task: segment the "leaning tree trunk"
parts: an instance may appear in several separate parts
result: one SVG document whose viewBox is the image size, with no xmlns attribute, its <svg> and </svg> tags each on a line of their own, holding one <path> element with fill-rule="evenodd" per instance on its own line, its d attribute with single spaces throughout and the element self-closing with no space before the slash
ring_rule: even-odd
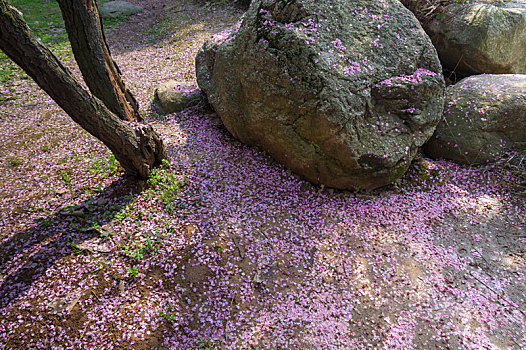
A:
<svg viewBox="0 0 526 350">
<path fill-rule="evenodd" d="M 21 67 L 42 89 L 46 91 L 71 118 L 92 135 L 99 139 L 112 151 L 116 158 L 129 174 L 141 178 L 146 178 L 153 167 L 160 164 L 165 155 L 164 147 L 162 141 L 151 126 L 125 122 L 112 112 L 98 99 L 82 88 L 80 84 L 52 53 L 32 35 L 21 14 L 13 7 L 9 6 L 5 0 L 0 0 L 0 49 Z"/>
<path fill-rule="evenodd" d="M 138 105 L 134 97 L 122 81 L 120 71 L 110 54 L 109 48 L 106 42 L 101 21 L 95 0 L 58 0 L 73 53 L 81 71 L 84 79 L 90 91 L 97 97 L 114 113 L 124 120 L 132 121 L 139 120 Z"/>
</svg>

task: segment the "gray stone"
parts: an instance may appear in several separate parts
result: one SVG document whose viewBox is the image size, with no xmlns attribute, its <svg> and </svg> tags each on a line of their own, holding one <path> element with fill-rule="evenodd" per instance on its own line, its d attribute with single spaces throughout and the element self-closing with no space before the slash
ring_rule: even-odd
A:
<svg viewBox="0 0 526 350">
<path fill-rule="evenodd" d="M 252 2 L 240 25 L 231 33 L 217 35 L 203 45 L 196 58 L 196 71 L 198 83 L 226 127 L 236 138 L 249 145 L 259 146 L 280 162 L 311 182 L 344 189 L 380 187 L 394 181 L 406 171 L 417 150 L 432 134 L 442 114 L 444 82 L 438 57 L 429 39 L 412 13 L 395 0 L 387 2 L 335 0 L 257 0 Z"/>
<path fill-rule="evenodd" d="M 526 1 L 508 1 L 507 2 L 485 3 L 454 3 L 445 7 L 440 19 L 425 24 L 426 30 L 433 41 L 443 65 L 450 70 L 469 75 L 486 73 L 497 74 L 509 73 L 526 74 Z"/>
<path fill-rule="evenodd" d="M 126 1 L 112 1 L 101 4 L 99 8 L 99 12 L 102 17 L 105 18 L 126 17 L 137 13 L 143 10 L 143 8 L 134 4 L 130 3 Z"/>
<path fill-rule="evenodd" d="M 53 27 L 55 28 L 51 28 L 50 27 L 49 32 L 56 35 L 60 34 L 65 33 L 65 29 L 63 28 L 59 28 Z"/>
<path fill-rule="evenodd" d="M 170 81 L 161 85 L 155 90 L 154 101 L 154 105 L 158 112 L 164 114 L 177 113 L 192 105 L 200 103 L 203 99 L 201 92 L 195 85 L 183 82 Z"/>
<path fill-rule="evenodd" d="M 424 150 L 427 155 L 434 158 L 445 158 L 468 164 L 484 163 L 497 160 L 505 153 L 509 151 L 524 151 L 526 147 L 526 75 L 480 75 L 467 78 L 446 89 L 446 107 L 443 120 L 439 124 L 434 135 L 425 146 Z"/>
</svg>

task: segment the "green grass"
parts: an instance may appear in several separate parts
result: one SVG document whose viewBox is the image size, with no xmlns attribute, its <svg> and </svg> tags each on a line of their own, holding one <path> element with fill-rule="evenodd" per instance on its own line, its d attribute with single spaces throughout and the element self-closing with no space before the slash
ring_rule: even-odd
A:
<svg viewBox="0 0 526 350">
<path fill-rule="evenodd" d="M 4 84 L 14 77 L 15 77 L 22 73 L 21 69 L 17 66 L 0 50 L 0 84 Z M 6 101 L 14 98 L 11 96 L 2 97 L 0 94 L 0 101 Z"/>
<path fill-rule="evenodd" d="M 24 19 L 35 36 L 36 36 L 56 55 L 62 60 L 69 60 L 73 58 L 69 41 L 65 30 L 64 23 L 58 3 L 54 0 L 11 0 L 10 4 L 18 9 L 24 15 Z M 4 84 L 13 79 L 20 78 L 28 78 L 21 69 L 15 64 L 0 50 L 0 83 Z M 103 23 L 105 27 L 110 27 L 128 19 L 128 17 L 116 17 L 118 18 L 105 19 Z M 110 0 L 102 0 L 98 2 L 99 6 L 103 3 Z"/>
<path fill-rule="evenodd" d="M 121 247 L 122 254 L 132 259 L 136 260 L 140 260 L 145 258 L 145 256 L 154 254 L 159 251 L 159 246 L 161 243 L 159 237 L 152 238 L 148 237 L 144 243 L 133 242 L 129 245 L 125 245 Z"/>
<path fill-rule="evenodd" d="M 91 157 L 90 163 L 90 169 L 89 167 L 90 172 L 97 174 L 103 174 L 106 176 L 111 176 L 116 172 L 118 163 L 114 155 L 110 154 L 105 157 Z"/>
<path fill-rule="evenodd" d="M 67 169 L 60 169 L 62 170 L 58 170 L 57 173 L 60 179 L 64 185 L 67 185 L 71 183 L 71 177 L 72 173 L 71 170 Z"/>
<path fill-rule="evenodd" d="M 180 192 L 185 183 L 185 179 L 172 173 L 170 170 L 168 160 L 163 160 L 163 166 L 153 169 L 148 179 L 148 183 L 150 187 L 148 194 L 156 197 L 163 203 L 169 213 L 177 209 L 177 201 Z"/>
<path fill-rule="evenodd" d="M 172 18 L 166 17 L 159 23 L 155 24 L 150 28 L 147 30 L 148 40 L 148 44 L 152 44 L 165 38 L 171 33 L 172 22 Z"/>
<path fill-rule="evenodd" d="M 41 39 L 44 44 L 53 47 L 65 47 L 68 41 L 67 35 L 64 29 L 64 23 L 62 19 L 60 10 L 56 1 L 44 0 L 11 0 L 11 4 L 21 11 L 24 15 L 26 22 L 35 35 Z"/>
<path fill-rule="evenodd" d="M 120 23 L 125 21 L 128 20 L 129 16 L 116 16 L 118 17 L 107 18 L 103 18 L 103 24 L 104 28 L 107 28 L 115 26 Z M 106 1 L 103 1 L 99 3 L 102 3 Z M 107 1 L 109 0 L 105 0 Z"/>
<path fill-rule="evenodd" d="M 137 267 L 135 266 L 131 267 L 128 267 L 129 278 L 133 280 L 137 277 L 139 272 Z"/>
<path fill-rule="evenodd" d="M 177 314 L 176 314 L 174 306 L 169 302 L 168 301 L 164 309 L 160 311 L 160 317 L 168 322 L 174 324 L 177 320 Z"/>
<path fill-rule="evenodd" d="M 56 1 L 44 0 L 11 0 L 10 3 L 23 13 L 26 22 L 34 34 L 61 59 L 71 59 L 71 51 L 60 10 Z M 23 71 L 10 60 L 4 53 L 0 51 L 0 82 L 4 84 L 12 79 L 25 77 Z"/>
<path fill-rule="evenodd" d="M 200 340 L 196 341 L 196 349 L 199 350 L 207 350 L 207 349 L 211 350 L 215 350 L 219 349 L 220 344 L 219 340 L 217 340 L 213 341 L 208 339 L 206 340 Z"/>
</svg>

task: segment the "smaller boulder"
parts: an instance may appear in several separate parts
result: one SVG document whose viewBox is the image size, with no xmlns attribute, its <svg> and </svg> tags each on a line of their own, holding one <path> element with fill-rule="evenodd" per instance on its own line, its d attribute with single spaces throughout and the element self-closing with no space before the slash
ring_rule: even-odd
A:
<svg viewBox="0 0 526 350">
<path fill-rule="evenodd" d="M 104 18 L 109 18 L 124 17 L 132 15 L 137 13 L 143 10 L 143 8 L 134 4 L 130 3 L 126 1 L 111 1 L 102 4 L 99 8 L 100 15 Z"/>
<path fill-rule="evenodd" d="M 425 154 L 433 158 L 444 158 L 467 164 L 478 164 L 499 160 L 507 151 L 526 151 L 526 75 L 509 75 L 484 75 L 472 76 L 462 80 L 458 83 L 447 88 L 446 93 L 446 104 L 443 118 L 432 137 L 424 147 Z"/>
<path fill-rule="evenodd" d="M 486 3 L 481 1 L 463 2 L 456 1 L 444 7 L 437 20 L 423 23 L 424 27 L 434 44 L 444 67 L 448 69 L 464 75 L 483 74 L 526 74 L 526 1 L 513 1 Z"/>
<path fill-rule="evenodd" d="M 180 112 L 186 108 L 204 101 L 204 98 L 199 89 L 194 85 L 184 82 L 170 81 L 160 85 L 155 91 L 154 102 L 154 106 L 157 111 L 162 114 L 167 114 Z"/>
</svg>

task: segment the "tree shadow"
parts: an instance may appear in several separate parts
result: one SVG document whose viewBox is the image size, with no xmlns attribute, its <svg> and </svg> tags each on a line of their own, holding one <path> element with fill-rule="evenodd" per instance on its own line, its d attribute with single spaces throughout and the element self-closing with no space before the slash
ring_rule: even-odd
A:
<svg viewBox="0 0 526 350">
<path fill-rule="evenodd" d="M 97 225 L 102 226 L 112 221 L 117 213 L 127 205 L 144 187 L 144 183 L 128 177 L 121 177 L 101 192 L 74 206 L 64 206 L 53 215 L 40 221 L 37 225 L 17 233 L 5 241 L 0 243 L 0 308 L 7 308 L 13 300 L 26 291 L 58 260 L 75 253 L 76 247 L 83 242 L 99 234 L 99 232 L 89 228 Z"/>
</svg>

